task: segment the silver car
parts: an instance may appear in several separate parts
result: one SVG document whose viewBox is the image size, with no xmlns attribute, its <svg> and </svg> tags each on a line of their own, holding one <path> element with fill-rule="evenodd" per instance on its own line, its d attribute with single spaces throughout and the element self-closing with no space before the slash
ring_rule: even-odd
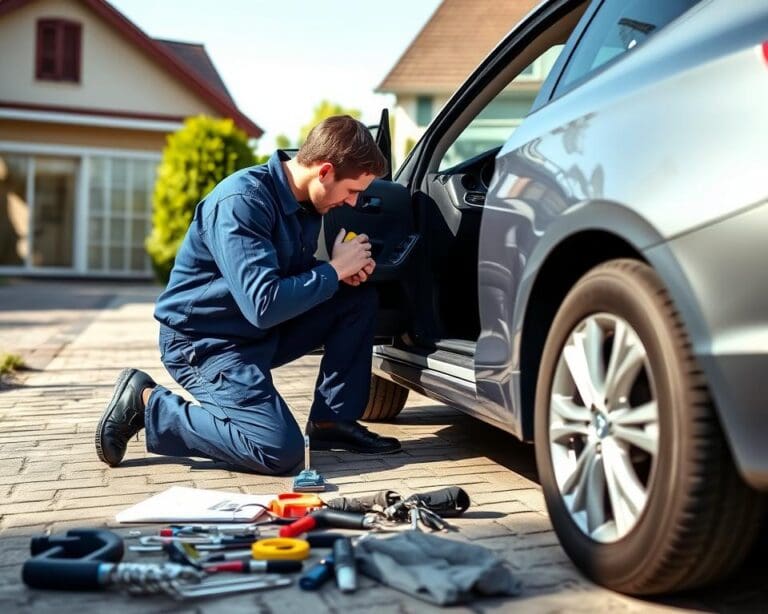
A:
<svg viewBox="0 0 768 614">
<path fill-rule="evenodd" d="M 373 282 L 379 287 L 381 345 L 376 345 L 368 419 L 392 419 L 402 410 L 409 388 L 451 405 L 535 444 L 539 475 L 552 522 L 566 552 L 590 578 L 616 590 L 641 595 L 688 589 L 721 579 L 741 562 L 757 535 L 768 485 L 768 63 L 768 3 L 764 0 L 556 0 L 542 3 L 502 40 L 440 112 L 393 179 L 376 181 L 354 209 L 336 209 L 326 216 L 324 234 L 331 241 L 340 226 L 371 235 L 379 266 Z M 523 90 L 519 80 L 546 57 L 548 73 L 519 126 L 498 111 Z M 377 133 L 381 146 L 388 148 L 386 121 Z"/>
</svg>

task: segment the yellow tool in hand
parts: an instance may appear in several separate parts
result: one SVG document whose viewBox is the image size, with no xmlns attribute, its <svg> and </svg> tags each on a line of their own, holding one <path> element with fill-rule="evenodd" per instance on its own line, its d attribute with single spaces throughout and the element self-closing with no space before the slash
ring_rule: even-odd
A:
<svg viewBox="0 0 768 614">
<path fill-rule="evenodd" d="M 277 537 L 259 540 L 252 544 L 251 549 L 253 558 L 257 560 L 303 560 L 309 557 L 310 549 L 310 544 L 305 540 L 290 538 Z"/>
<path fill-rule="evenodd" d="M 347 232 L 343 240 L 343 242 L 347 242 L 353 239 L 357 236 L 357 233 L 353 232 L 354 231 L 351 231 Z"/>
</svg>

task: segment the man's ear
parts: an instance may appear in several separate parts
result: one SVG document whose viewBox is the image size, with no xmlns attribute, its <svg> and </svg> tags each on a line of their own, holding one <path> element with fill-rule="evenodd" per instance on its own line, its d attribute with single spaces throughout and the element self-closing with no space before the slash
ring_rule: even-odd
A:
<svg viewBox="0 0 768 614">
<path fill-rule="evenodd" d="M 318 171 L 318 176 L 322 182 L 329 179 L 333 181 L 334 175 L 334 169 L 333 165 L 329 162 L 324 162 L 319 166 Z"/>
</svg>

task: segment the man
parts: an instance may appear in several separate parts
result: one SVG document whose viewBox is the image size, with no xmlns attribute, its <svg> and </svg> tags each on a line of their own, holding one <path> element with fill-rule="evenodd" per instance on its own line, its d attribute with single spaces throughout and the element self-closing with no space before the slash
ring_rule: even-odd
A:
<svg viewBox="0 0 768 614">
<path fill-rule="evenodd" d="M 175 380 L 200 403 L 194 406 L 136 369 L 123 370 L 96 432 L 96 449 L 100 460 L 114 467 L 122 461 L 129 439 L 145 427 L 147 451 L 168 456 L 203 456 L 263 474 L 285 473 L 295 467 L 303 458 L 303 436 L 290 410 L 273 385 L 271 370 L 321 346 L 325 347 L 306 430 L 313 449 L 337 449 L 376 454 L 400 451 L 397 439 L 380 437 L 355 422 L 367 404 L 376 309 L 375 288 L 363 285 L 375 268 L 369 240 L 364 234 L 344 243 L 344 228 L 335 239 L 329 263 L 314 259 L 322 215 L 336 207 L 355 206 L 358 195 L 387 170 L 385 161 L 365 126 L 347 115 L 324 120 L 312 130 L 294 160 L 278 150 L 266 164 L 241 170 L 223 180 L 200 202 L 176 258 L 168 286 L 158 300 L 154 315 L 161 325 L 159 339 L 163 364 Z"/>
</svg>

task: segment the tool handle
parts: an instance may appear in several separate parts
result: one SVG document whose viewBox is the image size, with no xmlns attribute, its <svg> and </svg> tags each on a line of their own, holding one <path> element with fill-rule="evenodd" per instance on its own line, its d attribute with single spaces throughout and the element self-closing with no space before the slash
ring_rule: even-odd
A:
<svg viewBox="0 0 768 614">
<path fill-rule="evenodd" d="M 357 587 L 357 582 L 356 563 L 353 546 L 349 537 L 344 537 L 335 541 L 333 547 L 334 570 L 337 584 L 340 590 L 345 593 L 350 593 L 356 591 Z"/>
<path fill-rule="evenodd" d="M 282 537 L 294 537 L 300 534 L 311 530 L 317 527 L 328 527 L 359 530 L 370 528 L 364 515 L 323 509 L 309 514 L 287 526 L 281 527 L 279 534 Z"/>
<path fill-rule="evenodd" d="M 100 580 L 100 567 L 105 564 L 96 560 L 82 560 L 33 558 L 26 561 L 22 568 L 22 580 L 28 587 L 41 589 L 74 591 L 81 590 L 96 590 L 104 587 Z"/>
<path fill-rule="evenodd" d="M 307 571 L 299 580 L 299 585 L 302 590 L 309 591 L 317 590 L 328 580 L 334 575 L 334 565 L 332 557 L 327 557 L 319 562 Z"/>
<path fill-rule="evenodd" d="M 252 570 L 261 563 L 265 563 L 265 573 L 276 573 L 280 574 L 285 573 L 294 573 L 303 570 L 303 565 L 302 561 L 294 560 L 273 560 L 271 561 L 251 561 L 250 564 Z"/>
<path fill-rule="evenodd" d="M 317 533 L 311 533 L 305 536 L 306 541 L 309 543 L 311 548 L 331 548 L 336 540 L 346 536 L 340 533 L 330 533 L 319 532 Z"/>
<path fill-rule="evenodd" d="M 311 514 L 317 521 L 318 526 L 325 527 L 360 530 L 369 528 L 363 515 L 353 513 L 330 510 L 322 510 Z"/>
<path fill-rule="evenodd" d="M 317 527 L 317 520 L 315 514 L 310 514 L 297 520 L 289 525 L 284 526 L 279 529 L 279 537 L 295 537 L 313 529 Z"/>
<path fill-rule="evenodd" d="M 98 529 L 71 529 L 65 535 L 39 536 L 33 537 L 30 542 L 30 551 L 34 558 L 63 559 L 93 560 L 117 562 L 122 559 L 124 552 L 124 544 L 122 538 L 111 531 Z"/>
<path fill-rule="evenodd" d="M 302 562 L 297 560 L 282 560 L 264 561 L 243 560 L 239 561 L 229 561 L 203 566 L 205 573 L 226 572 L 253 573 L 294 573 L 302 570 L 303 566 Z"/>
</svg>

